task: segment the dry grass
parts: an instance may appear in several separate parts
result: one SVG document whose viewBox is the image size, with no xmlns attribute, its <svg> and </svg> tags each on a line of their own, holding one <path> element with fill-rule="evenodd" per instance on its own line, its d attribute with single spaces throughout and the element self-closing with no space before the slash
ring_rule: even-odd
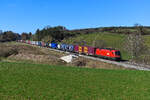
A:
<svg viewBox="0 0 150 100">
<path fill-rule="evenodd" d="M 7 57 L 14 54 L 14 55 L 17 54 L 18 54 L 18 49 L 15 47 L 10 46 L 3 43 L 0 43 L 0 58 Z"/>
<path fill-rule="evenodd" d="M 96 68 L 109 69 L 128 69 L 126 68 L 112 64 L 109 64 L 104 62 L 93 60 L 80 57 L 81 58 L 79 58 L 75 60 L 70 64 L 69 65 L 81 67 L 90 68 Z"/>
<path fill-rule="evenodd" d="M 48 50 L 48 49 L 35 46 L 31 46 L 26 44 L 16 43 L 8 43 L 3 45 L 7 46 L 6 45 L 10 48 L 17 48 L 18 53 L 14 55 L 14 54 L 8 56 L 7 61 L 14 62 L 18 61 L 23 62 L 28 62 L 42 64 L 60 65 L 65 65 L 65 63 L 60 60 L 59 57 L 64 56 L 62 55 L 66 55 L 65 54 L 52 51 Z"/>
</svg>

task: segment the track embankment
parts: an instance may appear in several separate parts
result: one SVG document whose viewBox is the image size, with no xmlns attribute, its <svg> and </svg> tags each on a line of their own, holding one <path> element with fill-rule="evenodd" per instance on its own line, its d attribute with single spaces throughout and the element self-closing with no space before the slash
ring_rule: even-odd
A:
<svg viewBox="0 0 150 100">
<path fill-rule="evenodd" d="M 131 69 L 140 70 L 150 71 L 150 66 L 143 67 L 145 66 L 141 64 L 142 65 L 138 64 L 131 64 L 130 62 L 126 61 L 120 61 L 120 62 L 108 60 L 103 59 L 95 57 L 83 55 L 79 54 L 78 56 L 79 56 L 90 59 L 100 61 L 111 64 L 114 64 L 118 66 L 122 66 L 122 67 Z M 63 51 L 49 48 L 49 50 L 52 50 L 58 52 L 65 52 Z M 64 53 L 70 54 L 74 54 L 74 53 L 66 52 Z M 76 55 L 77 54 L 75 54 L 75 55 Z M 148 67 L 149 67 L 149 68 L 148 69 Z"/>
<path fill-rule="evenodd" d="M 150 71 L 150 68 L 144 67 L 142 66 L 144 65 L 140 65 L 130 64 L 130 62 L 124 61 L 118 62 L 116 61 L 112 61 L 103 59 L 93 57 L 82 55 L 78 55 L 80 56 L 91 59 L 100 61 L 108 63 L 113 64 L 127 68 L 130 68 L 138 70 L 143 70 Z"/>
</svg>

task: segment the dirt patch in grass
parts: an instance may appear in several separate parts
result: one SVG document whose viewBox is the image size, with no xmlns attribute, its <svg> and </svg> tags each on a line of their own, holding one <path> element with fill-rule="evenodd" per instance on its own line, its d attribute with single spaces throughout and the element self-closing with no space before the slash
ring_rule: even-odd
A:
<svg viewBox="0 0 150 100">
<path fill-rule="evenodd" d="M 96 68 L 109 69 L 128 69 L 121 66 L 118 66 L 113 64 L 109 64 L 104 62 L 94 60 L 81 57 L 75 60 L 70 64 L 68 65 L 81 67 L 90 68 Z"/>
</svg>

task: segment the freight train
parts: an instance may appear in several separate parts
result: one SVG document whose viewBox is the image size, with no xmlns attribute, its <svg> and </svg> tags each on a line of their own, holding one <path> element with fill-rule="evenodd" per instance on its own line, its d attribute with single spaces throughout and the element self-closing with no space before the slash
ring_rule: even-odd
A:
<svg viewBox="0 0 150 100">
<path fill-rule="evenodd" d="M 59 50 L 71 52 L 81 54 L 87 55 L 91 56 L 98 57 L 106 59 L 114 60 L 119 61 L 121 60 L 121 55 L 120 51 L 115 49 L 109 48 L 99 48 L 88 46 L 84 46 L 76 45 L 66 44 L 60 43 L 60 44 L 52 42 L 53 43 L 47 43 L 39 41 L 22 40 L 21 40 L 18 40 L 18 42 L 26 43 L 28 44 L 35 45 L 43 47 L 49 47 L 47 48 L 57 49 Z"/>
</svg>

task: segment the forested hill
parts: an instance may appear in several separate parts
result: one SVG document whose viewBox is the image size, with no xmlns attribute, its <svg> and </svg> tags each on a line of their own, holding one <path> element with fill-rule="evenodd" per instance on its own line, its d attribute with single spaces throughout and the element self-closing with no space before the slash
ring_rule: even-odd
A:
<svg viewBox="0 0 150 100">
<path fill-rule="evenodd" d="M 138 29 L 142 29 L 141 30 L 144 36 L 145 35 L 150 35 L 150 26 L 135 26 L 131 27 L 106 27 L 92 28 L 80 29 L 70 30 L 70 32 L 72 32 L 80 34 L 82 33 L 83 34 L 95 33 L 100 32 L 104 32 L 115 33 L 126 34 L 133 33 L 138 31 Z"/>
</svg>

